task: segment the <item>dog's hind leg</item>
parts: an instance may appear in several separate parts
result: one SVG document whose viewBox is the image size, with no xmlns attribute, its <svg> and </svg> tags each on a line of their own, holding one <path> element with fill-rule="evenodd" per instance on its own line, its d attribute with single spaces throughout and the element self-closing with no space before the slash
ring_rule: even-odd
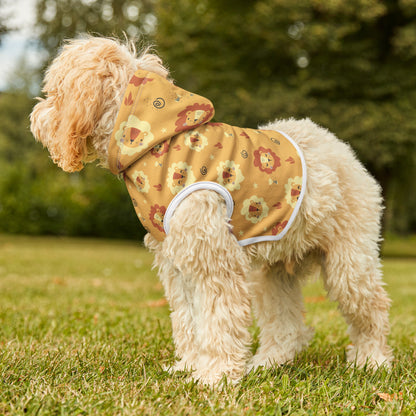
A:
<svg viewBox="0 0 416 416">
<path fill-rule="evenodd" d="M 254 369 L 260 366 L 268 367 L 282 364 L 292 361 L 296 353 L 300 352 L 309 342 L 313 334 L 313 330 L 305 326 L 303 318 L 303 301 L 301 289 L 301 283 L 297 277 L 288 273 L 282 263 L 271 266 L 267 266 L 255 271 L 251 275 L 253 298 L 253 306 L 260 332 L 259 337 L 260 345 L 252 360 L 250 368 Z"/>
<path fill-rule="evenodd" d="M 389 365 L 393 355 L 387 343 L 387 336 L 389 332 L 389 324 L 388 313 L 390 301 L 383 287 L 379 261 L 377 256 L 369 252 L 368 247 L 372 243 L 368 240 L 365 248 L 346 244 L 344 240 L 343 246 L 335 244 L 327 254 L 323 264 L 324 282 L 330 299 L 339 302 L 339 307 L 349 326 L 349 334 L 353 345 L 347 350 L 347 359 L 359 367 L 368 366 L 375 368 L 381 365 Z"/>
<path fill-rule="evenodd" d="M 251 322 L 250 300 L 246 276 L 248 269 L 248 258 L 230 231 L 226 216 L 224 202 L 220 195 L 212 191 L 195 191 L 182 202 L 176 210 L 170 222 L 170 230 L 163 244 L 162 254 L 172 267 L 166 277 L 165 287 L 172 285 L 168 295 L 172 307 L 173 333 L 178 354 L 184 363 L 192 366 L 194 378 L 206 384 L 217 384 L 225 374 L 231 381 L 236 381 L 244 374 L 249 352 L 250 337 L 248 327 Z"/>
</svg>

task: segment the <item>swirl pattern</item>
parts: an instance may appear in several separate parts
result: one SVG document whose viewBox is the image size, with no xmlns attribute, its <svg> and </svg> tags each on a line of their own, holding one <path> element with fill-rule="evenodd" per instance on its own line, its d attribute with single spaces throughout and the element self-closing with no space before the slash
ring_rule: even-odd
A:
<svg viewBox="0 0 416 416">
<path fill-rule="evenodd" d="M 157 109 L 161 109 L 165 107 L 165 100 L 161 97 L 157 97 L 153 102 L 153 106 Z"/>
</svg>

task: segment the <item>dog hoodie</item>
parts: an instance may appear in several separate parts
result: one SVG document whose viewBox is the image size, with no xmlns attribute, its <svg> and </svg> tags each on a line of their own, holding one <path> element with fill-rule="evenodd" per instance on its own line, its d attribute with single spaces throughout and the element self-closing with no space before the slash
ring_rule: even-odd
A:
<svg viewBox="0 0 416 416">
<path fill-rule="evenodd" d="M 232 227 L 232 231 L 241 246 L 261 241 L 279 240 L 286 234 L 299 209 L 306 187 L 306 167 L 301 151 L 291 138 L 283 132 L 239 128 L 222 123 L 213 123 L 214 107 L 208 99 L 181 89 L 166 79 L 152 72 L 138 70 L 132 78 L 125 92 L 109 145 L 109 166 L 112 173 L 123 177 L 138 217 L 145 229 L 161 242 L 169 231 L 169 222 L 179 204 L 193 192 L 204 189 L 216 191 L 224 198 Z"/>
</svg>

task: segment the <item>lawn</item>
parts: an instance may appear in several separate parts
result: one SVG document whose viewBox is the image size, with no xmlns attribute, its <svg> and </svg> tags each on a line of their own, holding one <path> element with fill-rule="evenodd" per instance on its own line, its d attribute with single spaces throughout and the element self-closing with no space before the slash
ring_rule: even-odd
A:
<svg viewBox="0 0 416 416">
<path fill-rule="evenodd" d="M 43 238 L 0 235 L 0 415 L 260 415 L 376 414 L 383 415 L 416 415 L 416 240 L 388 240 L 384 247 L 385 255 L 396 255 L 383 260 L 387 289 L 393 301 L 391 312 L 392 331 L 390 339 L 396 358 L 391 371 L 379 370 L 374 373 L 349 368 L 345 363 L 346 327 L 335 305 L 325 300 L 321 283 L 313 283 L 305 287 L 307 322 L 317 330 L 309 348 L 297 357 L 294 363 L 267 371 L 258 371 L 245 377 L 239 385 L 226 387 L 220 392 L 190 382 L 185 374 L 171 375 L 162 369 L 174 361 L 168 308 L 163 298 L 163 290 L 151 268 L 152 258 L 137 242 L 81 239 Z"/>
</svg>

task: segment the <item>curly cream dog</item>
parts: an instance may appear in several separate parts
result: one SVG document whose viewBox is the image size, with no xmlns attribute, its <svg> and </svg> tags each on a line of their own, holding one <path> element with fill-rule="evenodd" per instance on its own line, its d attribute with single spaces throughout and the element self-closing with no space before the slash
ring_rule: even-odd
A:
<svg viewBox="0 0 416 416">
<path fill-rule="evenodd" d="M 382 206 L 379 186 L 355 157 L 350 147 L 308 119 L 298 120 L 289 119 L 272 122 L 262 129 L 278 132 L 291 138 L 303 156 L 307 171 L 307 178 L 302 202 L 284 237 L 275 241 L 259 241 L 241 246 L 233 232 L 224 196 L 214 189 L 200 189 L 182 199 L 170 217 L 168 235 L 161 241 L 149 233 L 145 239 L 146 246 L 155 253 L 155 259 L 171 310 L 173 336 L 178 360 L 172 370 L 192 370 L 192 376 L 203 383 L 216 384 L 225 376 L 236 382 L 250 369 L 290 362 L 310 341 L 313 331 L 304 325 L 301 282 L 321 269 L 329 299 L 336 301 L 349 326 L 349 334 L 353 345 L 348 348 L 347 359 L 359 367 L 389 365 L 393 357 L 386 340 L 389 330 L 388 313 L 390 302 L 383 286 L 378 249 Z M 167 82 L 168 72 L 158 57 L 147 50 L 138 57 L 133 47 L 111 39 L 96 37 L 68 41 L 47 70 L 43 91 L 46 99 L 40 99 L 31 115 L 31 129 L 35 137 L 47 147 L 53 160 L 64 170 L 70 172 L 82 169 L 84 164 L 96 160 L 104 167 L 109 167 L 109 145 L 126 89 L 138 69 Z M 251 305 L 260 329 L 260 345 L 254 356 L 250 356 Z M 200 139 L 187 135 L 189 147 Z M 238 185 L 244 190 L 244 182 L 240 179 Z M 266 154 L 265 164 L 272 159 Z"/>
</svg>

